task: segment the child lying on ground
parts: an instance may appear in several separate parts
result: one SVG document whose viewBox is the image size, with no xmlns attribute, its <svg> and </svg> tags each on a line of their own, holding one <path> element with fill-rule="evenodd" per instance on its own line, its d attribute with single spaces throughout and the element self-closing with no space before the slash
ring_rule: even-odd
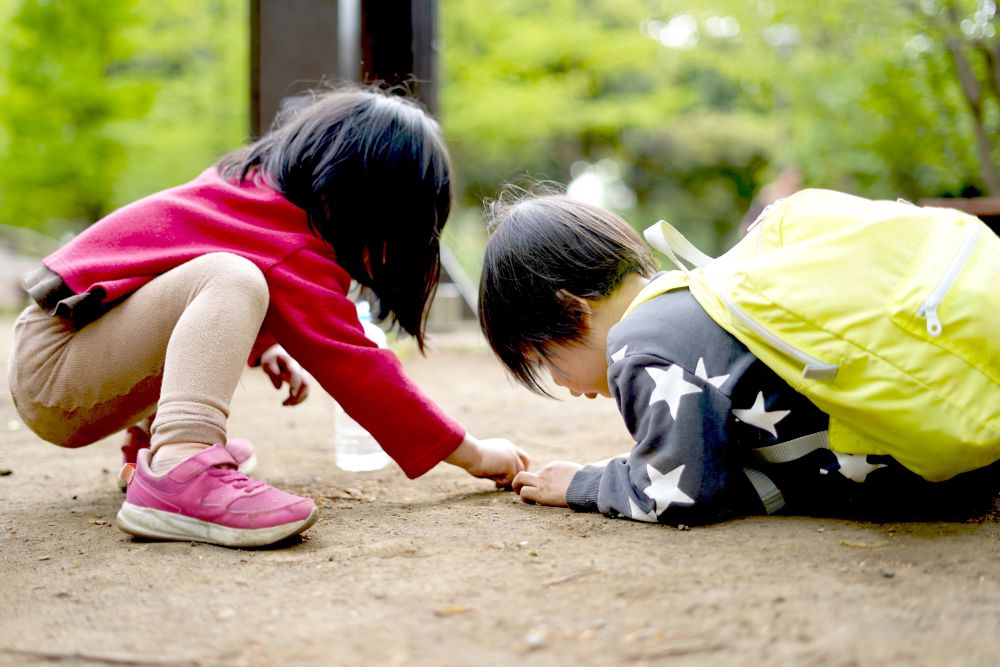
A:
<svg viewBox="0 0 1000 667">
<path fill-rule="evenodd" d="M 961 486 L 964 474 L 947 483 L 929 483 L 887 455 L 846 455 L 824 446 L 830 417 L 788 384 L 708 315 L 688 289 L 671 290 L 637 304 L 632 303 L 658 270 L 648 248 L 630 226 L 607 211 L 554 194 L 497 205 L 492 212 L 492 235 L 485 254 L 479 309 L 481 325 L 492 348 L 514 378 L 533 391 L 547 393 L 542 383 L 544 371 L 575 397 L 613 397 L 636 444 L 629 454 L 592 466 L 558 460 L 535 472 L 520 472 L 513 484 L 523 501 L 603 513 L 609 516 L 676 525 L 706 523 L 737 514 L 842 510 L 874 498 Z M 754 455 L 807 441 L 816 443 L 804 456 L 771 464 Z"/>
</svg>

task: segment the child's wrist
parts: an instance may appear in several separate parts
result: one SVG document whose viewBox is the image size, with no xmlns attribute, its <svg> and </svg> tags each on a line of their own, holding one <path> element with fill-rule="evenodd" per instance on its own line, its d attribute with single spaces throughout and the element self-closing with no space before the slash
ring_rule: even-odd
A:
<svg viewBox="0 0 1000 667">
<path fill-rule="evenodd" d="M 477 440 L 474 437 L 467 433 L 459 445 L 444 461 L 448 463 L 467 470 L 475 465 L 479 457 L 479 448 Z"/>
</svg>

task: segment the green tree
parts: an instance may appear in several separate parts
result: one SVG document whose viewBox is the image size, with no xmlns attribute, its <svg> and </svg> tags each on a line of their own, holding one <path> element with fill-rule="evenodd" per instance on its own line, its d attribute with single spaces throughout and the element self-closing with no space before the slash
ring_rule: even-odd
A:
<svg viewBox="0 0 1000 667">
<path fill-rule="evenodd" d="M 109 123 L 145 114 L 153 93 L 152 86 L 115 76 L 115 68 L 133 54 L 133 46 L 123 35 L 134 19 L 134 2 L 23 0 L 5 28 L 3 86 L 0 90 L 0 123 L 4 128 L 0 176 L 0 222 L 52 231 L 67 223 L 78 227 L 96 219 L 108 210 L 116 179 L 124 164 L 126 148 L 108 132 Z"/>
<path fill-rule="evenodd" d="M 946 53 L 969 114 L 981 179 L 987 193 L 1000 197 L 1000 67 L 1000 15 L 993 0 L 979 0 L 974 3 L 948 0 L 918 3 L 910 1 L 904 3 L 916 20 L 926 20 L 927 28 L 923 35 L 930 37 L 917 44 L 925 51 L 931 51 L 933 46 Z"/>
<path fill-rule="evenodd" d="M 674 50 L 691 67 L 704 68 L 743 91 L 733 104 L 755 110 L 775 124 L 778 161 L 801 163 L 811 184 L 844 189 L 871 196 L 904 196 L 912 198 L 956 192 L 969 188 L 990 190 L 989 164 L 997 161 L 996 131 L 997 123 L 995 90 L 997 43 L 995 2 L 984 0 L 897 0 L 873 3 L 866 0 L 827 0 L 821 4 L 780 0 L 729 2 L 722 0 L 656 0 L 650 4 L 651 19 L 664 25 L 684 15 L 691 18 L 696 31 L 694 44 Z M 737 30 L 721 35 L 718 22 L 730 20 Z M 963 89 L 976 88 L 974 103 L 963 98 Z"/>
<path fill-rule="evenodd" d="M 476 3 L 442 0 L 441 18 L 444 41 L 443 120 L 459 169 L 464 203 L 473 206 L 500 181 L 525 173 L 568 182 L 575 162 L 611 157 L 624 166 L 624 180 L 636 193 L 635 206 L 622 211 L 638 227 L 665 216 L 707 249 L 725 247 L 753 194 L 785 164 L 799 164 L 808 185 L 836 188 L 868 196 L 914 198 L 993 190 L 1000 148 L 998 15 L 993 0 L 823 0 L 617 0 Z"/>
<path fill-rule="evenodd" d="M 144 0 L 137 8 L 137 19 L 125 35 L 139 46 L 131 58 L 121 64 L 119 74 L 137 81 L 154 81 L 157 91 L 151 108 L 145 117 L 113 123 L 108 129 L 127 149 L 127 161 L 115 184 L 112 205 L 118 206 L 158 190 L 185 182 L 212 164 L 223 154 L 243 144 L 249 136 L 249 42 L 248 3 L 244 0 L 205 0 L 195 3 L 185 0 Z"/>
<path fill-rule="evenodd" d="M 642 31 L 649 17 L 646 2 L 613 0 L 530 2 L 519 0 L 479 3 L 443 0 L 441 10 L 444 57 L 442 92 L 443 124 L 457 164 L 463 203 L 477 208 L 482 197 L 494 194 L 499 183 L 525 174 L 566 183 L 572 178 L 574 164 L 611 158 L 624 166 L 625 181 L 636 191 L 635 205 L 621 209 L 638 227 L 666 216 L 711 248 L 732 228 L 752 196 L 752 172 L 768 159 L 771 128 L 745 109 L 726 108 L 728 92 L 720 89 L 717 111 L 699 86 L 707 79 Z"/>
<path fill-rule="evenodd" d="M 7 38 L 0 46 L 0 158 L 6 166 L 0 170 L 0 223 L 34 227 L 54 234 L 78 230 L 115 208 L 150 193 L 189 180 L 224 153 L 244 143 L 248 133 L 248 58 L 247 3 L 243 0 L 207 0 L 197 3 L 181 0 L 0 0 L 0 29 Z"/>
</svg>

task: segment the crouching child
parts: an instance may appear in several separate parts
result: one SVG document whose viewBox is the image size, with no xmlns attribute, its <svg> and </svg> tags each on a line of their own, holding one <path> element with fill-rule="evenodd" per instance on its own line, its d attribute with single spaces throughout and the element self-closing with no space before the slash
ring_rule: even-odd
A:
<svg viewBox="0 0 1000 667">
<path fill-rule="evenodd" d="M 546 376 L 576 397 L 613 397 L 635 444 L 629 453 L 598 465 L 555 461 L 534 472 L 520 472 L 512 483 L 523 501 L 649 522 L 695 525 L 740 515 L 778 512 L 836 514 L 881 503 L 912 509 L 931 507 L 957 489 L 970 489 L 968 472 L 947 482 L 930 483 L 886 454 L 844 454 L 828 447 L 829 415 L 791 386 L 710 317 L 688 289 L 673 289 L 648 298 L 639 294 L 660 273 L 643 239 L 625 222 L 610 212 L 556 194 L 495 203 L 490 214 L 491 236 L 486 250 L 480 288 L 479 323 L 496 355 L 517 381 L 537 393 L 548 394 Z M 996 466 L 992 466 L 988 484 L 993 484 Z"/>
</svg>

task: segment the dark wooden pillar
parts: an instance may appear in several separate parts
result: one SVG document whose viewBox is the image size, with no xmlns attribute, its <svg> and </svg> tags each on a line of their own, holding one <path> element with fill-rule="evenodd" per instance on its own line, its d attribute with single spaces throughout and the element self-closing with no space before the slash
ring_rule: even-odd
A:
<svg viewBox="0 0 1000 667">
<path fill-rule="evenodd" d="M 435 114 L 437 110 L 437 77 L 438 60 L 436 46 L 437 0 L 250 0 L 251 109 L 250 120 L 252 136 L 257 137 L 267 129 L 283 101 L 324 82 L 348 81 L 381 82 L 390 86 L 401 85 Z"/>
<path fill-rule="evenodd" d="M 250 45 L 251 67 L 250 131 L 253 137 L 258 137 L 267 129 L 284 100 L 327 81 L 336 79 L 338 72 L 338 0 L 250 0 Z"/>
<path fill-rule="evenodd" d="M 293 103 L 295 96 L 324 82 L 357 81 L 399 87 L 399 93 L 416 97 L 435 116 L 438 110 L 437 0 L 250 0 L 251 106 L 251 134 L 255 139 L 267 130 L 277 112 L 286 104 Z M 456 319 L 474 317 L 477 291 L 449 249 L 442 246 L 442 280 L 432 312 L 435 326 L 444 326 Z"/>
<path fill-rule="evenodd" d="M 360 0 L 360 80 L 366 82 L 381 82 L 391 86 L 403 85 L 410 94 L 418 99 L 436 116 L 437 111 L 438 53 L 435 45 L 437 20 L 437 0 Z"/>
</svg>

